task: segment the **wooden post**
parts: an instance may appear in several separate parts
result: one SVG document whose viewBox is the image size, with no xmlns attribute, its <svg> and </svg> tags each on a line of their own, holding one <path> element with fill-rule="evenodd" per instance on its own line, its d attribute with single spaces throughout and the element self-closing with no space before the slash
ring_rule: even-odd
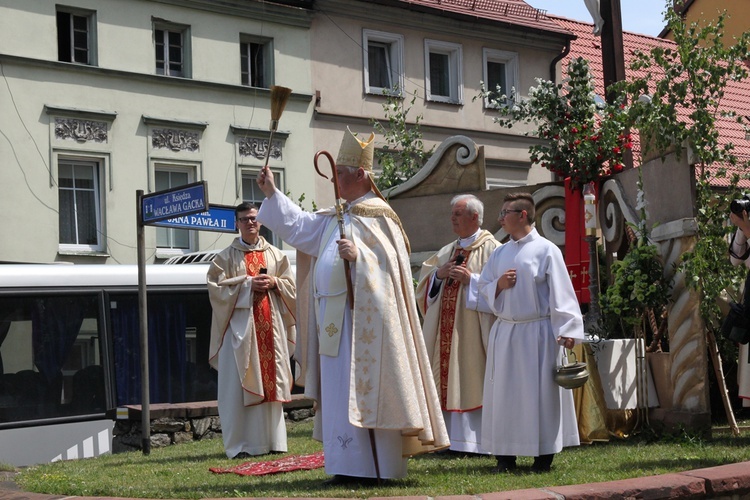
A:
<svg viewBox="0 0 750 500">
<path fill-rule="evenodd" d="M 601 33 L 602 56 L 604 85 L 606 101 L 611 104 L 616 101 L 617 95 L 609 88 L 615 83 L 626 79 L 625 69 L 624 48 L 620 0 L 600 0 L 600 14 L 604 21 Z M 623 154 L 623 162 L 626 168 L 633 168 L 633 159 L 631 149 L 626 149 Z"/>
<path fill-rule="evenodd" d="M 715 375 L 720 389 L 720 393 L 726 414 L 728 423 L 734 436 L 737 437 L 741 434 L 733 412 L 724 376 L 720 352 L 715 338 L 712 331 L 708 328 L 706 328 L 708 347 L 714 369 Z"/>
<path fill-rule="evenodd" d="M 602 54 L 604 85 L 607 101 L 611 103 L 616 97 L 610 90 L 610 86 L 619 81 L 625 80 L 625 67 L 620 0 L 601 0 L 600 5 L 600 14 L 604 20 L 604 24 L 601 32 Z"/>
</svg>

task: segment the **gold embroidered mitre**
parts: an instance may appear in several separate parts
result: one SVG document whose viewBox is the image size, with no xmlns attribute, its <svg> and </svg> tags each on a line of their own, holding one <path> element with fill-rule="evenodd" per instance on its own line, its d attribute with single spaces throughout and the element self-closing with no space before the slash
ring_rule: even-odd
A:
<svg viewBox="0 0 750 500">
<path fill-rule="evenodd" d="M 374 153 L 374 144 L 375 135 L 372 131 L 367 141 L 361 141 L 354 135 L 348 127 L 343 138 L 336 162 L 337 165 L 348 166 L 357 168 L 360 167 L 369 172 L 372 172 Z"/>
<path fill-rule="evenodd" d="M 375 134 L 371 132 L 366 142 L 359 140 L 351 130 L 347 126 L 347 130 L 344 134 L 336 162 L 337 165 L 364 169 L 368 174 L 371 186 L 371 190 L 382 200 L 386 201 L 375 183 L 373 172 L 373 165 L 375 141 Z"/>
</svg>

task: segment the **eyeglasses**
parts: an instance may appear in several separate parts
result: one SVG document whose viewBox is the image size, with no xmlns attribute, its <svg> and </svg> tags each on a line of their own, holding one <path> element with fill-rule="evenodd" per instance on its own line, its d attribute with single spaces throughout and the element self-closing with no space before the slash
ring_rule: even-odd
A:
<svg viewBox="0 0 750 500">
<path fill-rule="evenodd" d="M 499 216 L 500 218 L 504 218 L 506 217 L 508 213 L 514 212 L 516 213 L 520 213 L 524 212 L 524 210 L 512 209 L 504 209 L 500 211 Z"/>
<path fill-rule="evenodd" d="M 246 223 L 250 222 L 254 222 L 253 223 L 256 221 L 256 217 L 252 216 L 253 217 L 241 217 L 237 219 L 240 223 L 248 224 Z"/>
</svg>

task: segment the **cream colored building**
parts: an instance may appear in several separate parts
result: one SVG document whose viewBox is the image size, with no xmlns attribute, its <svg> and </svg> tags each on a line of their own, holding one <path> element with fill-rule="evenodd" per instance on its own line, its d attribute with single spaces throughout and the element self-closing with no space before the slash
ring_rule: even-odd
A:
<svg viewBox="0 0 750 500">
<path fill-rule="evenodd" d="M 0 0 L 0 166 L 0 204 L 5 215 L 0 243 L 0 262 L 136 263 L 136 191 L 152 192 L 206 180 L 210 204 L 235 205 L 240 201 L 258 199 L 253 180 L 268 148 L 271 84 L 294 89 L 271 147 L 270 164 L 280 175 L 282 188 L 301 195 L 313 181 L 312 169 L 288 173 L 288 166 L 308 163 L 313 149 L 310 68 L 310 10 L 295 6 L 301 2 L 214 1 L 102 0 Z M 149 227 L 145 228 L 147 262 L 154 262 L 186 252 L 225 247 L 233 236 L 222 233 Z"/>
<path fill-rule="evenodd" d="M 312 80 L 315 96 L 314 130 L 316 147 L 337 152 L 343 130 L 348 126 L 355 132 L 370 133 L 370 118 L 385 119 L 383 90 L 398 84 L 408 102 L 416 92 L 417 98 L 408 116 L 411 123 L 417 115 L 423 116 L 420 124 L 427 149 L 453 135 L 465 135 L 484 148 L 487 167 L 487 180 L 490 187 L 522 186 L 553 180 L 548 170 L 530 163 L 528 149 L 534 139 L 523 136 L 524 128 L 503 129 L 492 120 L 503 110 L 491 108 L 479 95 L 481 81 L 493 90 L 499 81 L 517 90 L 522 99 L 538 78 L 549 79 L 558 72 L 557 60 L 573 35 L 540 12 L 519 0 L 502 0 L 479 2 L 463 0 L 362 1 L 356 0 L 316 0 L 312 29 Z M 318 199 L 332 199 L 332 188 L 320 179 L 317 187 Z M 377 136 L 376 147 L 383 147 L 383 137 Z"/>
</svg>

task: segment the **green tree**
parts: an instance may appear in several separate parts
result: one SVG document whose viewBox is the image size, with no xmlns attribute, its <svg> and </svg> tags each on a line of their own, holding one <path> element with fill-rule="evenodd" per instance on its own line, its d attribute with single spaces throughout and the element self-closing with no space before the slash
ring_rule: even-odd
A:
<svg viewBox="0 0 750 500">
<path fill-rule="evenodd" d="M 383 136 L 385 145 L 375 151 L 375 157 L 382 170 L 376 181 L 378 188 L 382 190 L 401 184 L 416 174 L 424 165 L 431 155 L 434 148 L 425 152 L 420 125 L 423 115 L 417 115 L 412 125 L 407 122 L 407 117 L 418 97 L 415 91 L 407 105 L 397 89 L 394 89 L 384 92 L 385 100 L 383 108 L 387 125 L 376 119 L 371 119 L 371 123 L 377 132 Z"/>
<path fill-rule="evenodd" d="M 511 128 L 519 123 L 531 124 L 537 127 L 530 134 L 546 140 L 529 148 L 532 162 L 537 163 L 563 178 L 570 178 L 573 187 L 578 188 L 605 175 L 623 170 L 623 152 L 632 145 L 626 126 L 626 116 L 622 102 L 608 104 L 595 98 L 594 85 L 587 61 L 581 57 L 569 61 L 567 72 L 568 76 L 563 85 L 537 78 L 537 86 L 530 88 L 528 98 L 508 106 L 508 95 L 502 94 L 502 89 L 490 93 L 483 89 L 482 96 L 490 99 L 491 104 L 501 109 L 501 115 L 494 119 L 501 127 Z"/>
<path fill-rule="evenodd" d="M 692 251 L 684 255 L 682 265 L 690 285 L 701 294 L 701 317 L 714 332 L 720 323 L 721 315 L 716 299 L 725 288 L 739 285 L 743 279 L 744 269 L 732 268 L 727 255 L 727 235 L 735 229 L 726 225 L 729 202 L 739 195 L 737 186 L 750 163 L 740 161 L 734 151 L 734 143 L 720 141 L 718 120 L 735 120 L 740 123 L 743 118 L 732 111 L 724 111 L 720 108 L 728 81 L 746 79 L 748 73 L 745 61 L 749 60 L 748 44 L 750 33 L 746 33 L 727 47 L 723 38 L 726 13 L 721 14 L 714 23 L 686 25 L 669 2 L 665 14 L 666 22 L 674 37 L 675 45 L 654 46 L 648 53 L 638 52 L 631 68 L 646 73 L 643 77 L 620 83 L 617 90 L 624 93 L 632 104 L 628 110 L 631 123 L 639 130 L 643 146 L 664 155 L 673 149 L 679 156 L 684 145 L 689 147 L 696 161 L 696 217 L 698 229 L 697 243 Z M 727 178 L 729 189 L 719 191 L 713 187 L 713 178 Z"/>
<path fill-rule="evenodd" d="M 664 277 L 664 271 L 657 247 L 650 242 L 647 222 L 648 216 L 642 174 L 639 169 L 637 204 L 639 219 L 637 224 L 627 223 L 630 232 L 634 237 L 629 250 L 622 260 L 615 261 L 611 267 L 611 281 L 601 297 L 601 307 L 604 314 L 603 336 L 612 337 L 612 331 L 630 332 L 630 336 L 635 331 L 640 332 L 649 344 L 653 340 L 661 347 L 658 335 L 659 327 L 654 328 L 649 321 L 649 314 L 653 314 L 655 322 L 657 317 L 661 317 L 667 306 L 671 290 L 671 284 Z M 652 326 L 651 339 L 647 338 L 648 326 Z M 617 325 L 609 324 L 616 321 Z"/>
</svg>

